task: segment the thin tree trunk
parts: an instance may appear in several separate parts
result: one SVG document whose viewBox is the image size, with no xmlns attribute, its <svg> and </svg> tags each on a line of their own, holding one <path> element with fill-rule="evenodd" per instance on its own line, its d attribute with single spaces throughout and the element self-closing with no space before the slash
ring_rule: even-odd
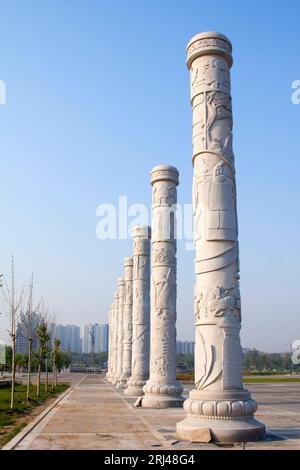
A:
<svg viewBox="0 0 300 470">
<path fill-rule="evenodd" d="M 41 368 L 41 364 L 39 361 L 38 370 L 37 382 L 36 395 L 39 396 L 40 392 L 40 384 Z"/>
<path fill-rule="evenodd" d="M 12 340 L 12 375 L 11 394 L 11 403 L 10 408 L 12 409 L 14 408 L 14 404 L 15 386 L 15 371 L 16 367 L 15 365 L 16 347 L 16 340 L 15 335 L 13 335 Z"/>
<path fill-rule="evenodd" d="M 28 343 L 28 368 L 27 385 L 27 399 L 28 401 L 30 397 L 30 393 L 31 375 L 31 366 L 32 340 L 30 339 Z"/>
<path fill-rule="evenodd" d="M 55 363 L 53 360 L 52 367 L 52 390 L 54 390 L 55 382 Z"/>
<path fill-rule="evenodd" d="M 46 358 L 45 363 L 46 374 L 45 381 L 45 393 L 49 392 L 48 391 L 48 358 Z"/>
</svg>

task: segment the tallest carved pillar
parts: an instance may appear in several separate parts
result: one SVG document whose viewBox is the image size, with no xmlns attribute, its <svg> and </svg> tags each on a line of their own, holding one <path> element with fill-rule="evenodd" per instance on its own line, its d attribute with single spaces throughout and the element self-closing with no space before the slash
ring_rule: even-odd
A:
<svg viewBox="0 0 300 470">
<path fill-rule="evenodd" d="M 196 276 L 194 305 L 196 345 L 195 350 L 195 388 L 183 405 L 188 417 L 177 425 L 177 436 L 182 439 L 201 442 L 210 430 L 211 438 L 216 441 L 225 442 L 257 440 L 264 436 L 265 430 L 264 425 L 252 418 L 257 406 L 247 390 L 243 389 L 242 376 L 242 354 L 239 335 L 241 318 L 240 313 L 239 266 L 234 156 L 232 148 L 232 113 L 230 89 L 230 68 L 232 64 L 231 42 L 222 34 L 209 32 L 200 34 L 192 38 L 187 47 L 187 66 L 190 71 L 191 101 L 193 112 L 193 165 L 194 169 L 193 194 L 194 237 L 196 250 L 195 265 Z"/>
</svg>

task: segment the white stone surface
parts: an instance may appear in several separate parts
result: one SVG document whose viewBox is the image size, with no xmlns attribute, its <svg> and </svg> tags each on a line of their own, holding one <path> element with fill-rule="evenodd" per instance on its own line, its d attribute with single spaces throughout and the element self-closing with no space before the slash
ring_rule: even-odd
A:
<svg viewBox="0 0 300 470">
<path fill-rule="evenodd" d="M 112 364 L 111 368 L 112 370 L 110 378 L 110 383 L 115 384 L 116 384 L 117 378 L 117 371 L 118 351 L 118 292 L 114 293 L 114 301 L 112 307 L 112 313 L 113 315 L 112 322 Z"/>
<path fill-rule="evenodd" d="M 123 388 L 122 376 L 123 372 L 123 349 L 124 327 L 124 303 L 125 285 L 124 278 L 119 278 L 118 283 L 118 339 L 117 346 L 118 344 L 117 355 L 117 363 L 116 384 L 117 388 Z"/>
<path fill-rule="evenodd" d="M 150 247 L 151 229 L 147 226 L 137 226 L 132 229 L 133 245 L 133 293 L 132 316 L 132 374 L 128 382 L 128 387 L 123 391 L 127 395 L 138 396 L 143 395 L 143 387 L 149 377 L 149 360 L 150 338 Z"/>
<path fill-rule="evenodd" d="M 108 322 L 109 327 L 108 334 L 108 368 L 107 373 L 105 377 L 105 379 L 109 382 L 111 381 L 112 373 L 112 324 L 113 306 L 112 306 L 108 316 L 109 321 Z"/>
<path fill-rule="evenodd" d="M 124 311 L 123 334 L 123 366 L 122 383 L 125 387 L 127 382 L 131 375 L 132 346 L 132 302 L 133 266 L 133 257 L 127 257 L 124 261 L 124 283 L 125 281 L 124 289 Z"/>
<path fill-rule="evenodd" d="M 260 439 L 265 433 L 264 426 L 252 418 L 257 406 L 243 386 L 241 363 L 242 355 L 239 335 L 241 316 L 240 308 L 238 244 L 234 155 L 232 149 L 232 113 L 230 89 L 230 69 L 232 62 L 230 41 L 224 35 L 209 32 L 200 34 L 192 38 L 187 48 L 187 64 L 190 71 L 191 85 L 191 101 L 193 112 L 193 162 L 194 170 L 193 193 L 194 235 L 196 252 L 195 263 L 196 280 L 194 305 L 195 319 L 195 388 L 183 405 L 188 415 L 185 420 L 177 424 L 177 435 L 179 439 L 194 441 L 200 435 L 199 430 L 203 428 L 210 428 L 213 440 L 225 442 L 232 441 L 248 441 Z"/>
<path fill-rule="evenodd" d="M 144 395 L 141 406 L 151 408 L 162 408 L 183 406 L 182 387 L 176 379 L 176 271 L 176 240 L 175 225 L 178 177 L 178 169 L 168 165 L 161 165 L 154 168 L 151 173 L 152 195 L 152 218 L 151 287 L 151 331 L 150 336 L 151 340 L 150 351 L 150 377 L 144 388 Z"/>
</svg>

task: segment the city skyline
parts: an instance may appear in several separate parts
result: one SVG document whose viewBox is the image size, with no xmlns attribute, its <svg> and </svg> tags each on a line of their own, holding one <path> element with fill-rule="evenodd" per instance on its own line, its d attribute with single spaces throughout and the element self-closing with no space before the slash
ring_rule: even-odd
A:
<svg viewBox="0 0 300 470">
<path fill-rule="evenodd" d="M 298 2 L 290 2 L 290 8 L 270 1 L 262 2 L 257 15 L 257 4 L 237 5 L 232 12 L 224 2 L 216 1 L 215 8 L 192 0 L 188 9 L 184 3 L 154 1 L 148 4 L 133 1 L 129 4 L 119 1 L 109 4 L 92 1 L 85 5 L 75 2 L 45 3 L 42 10 L 33 2 L 17 2 L 18 8 L 7 2 L 1 8 L 2 17 L 6 19 L 1 29 L 1 79 L 6 85 L 6 103 L 0 106 L 0 132 L 4 158 L 0 176 L 3 195 L 0 208 L 5 225 L 0 246 L 0 273 L 10 276 L 10 254 L 14 253 L 17 284 L 19 289 L 33 270 L 36 278 L 35 298 L 44 297 L 51 311 L 55 309 L 58 323 L 106 322 L 117 279 L 123 274 L 122 260 L 133 252 L 131 238 L 99 240 L 96 232 L 100 217 L 96 212 L 101 204 L 111 204 L 119 215 L 119 197 L 126 196 L 131 213 L 129 223 L 134 219 L 134 204 L 141 204 L 150 211 L 151 190 L 149 173 L 155 165 L 171 163 L 179 169 L 178 202 L 190 206 L 192 180 L 189 84 L 185 61 L 185 46 L 195 32 L 212 30 L 224 32 L 232 41 L 234 66 L 232 70 L 234 123 L 234 148 L 237 178 L 241 276 L 242 346 L 271 352 L 288 350 L 300 327 L 297 297 L 297 266 L 300 259 L 299 247 L 290 241 L 297 240 L 300 234 L 297 203 L 300 197 L 298 147 L 299 107 L 292 99 L 294 91 L 292 85 L 299 77 Z M 177 337 L 194 340 L 193 290 L 194 286 L 194 251 L 186 251 L 185 240 L 178 240 Z M 0 317 L 0 339 L 7 339 L 7 320 L 4 313 Z M 279 41 L 279 30 L 285 39 Z M 26 71 L 20 81 L 20 70 Z"/>
</svg>

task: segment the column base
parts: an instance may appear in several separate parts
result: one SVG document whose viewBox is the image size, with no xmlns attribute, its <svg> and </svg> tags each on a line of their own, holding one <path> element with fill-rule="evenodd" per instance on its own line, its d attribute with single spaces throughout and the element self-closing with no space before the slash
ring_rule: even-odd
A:
<svg viewBox="0 0 300 470">
<path fill-rule="evenodd" d="M 144 395 L 141 406 L 147 408 L 162 408 L 179 407 L 183 407 L 184 399 L 181 395 L 183 389 L 179 382 L 176 382 L 172 384 L 153 384 L 148 381 L 144 388 Z"/>
<path fill-rule="evenodd" d="M 154 396 L 156 395 L 151 396 L 147 394 L 148 395 L 144 395 L 142 399 L 141 406 L 145 408 L 155 408 L 157 409 L 162 408 L 183 407 L 184 398 L 182 397 L 160 396 Z"/>
<path fill-rule="evenodd" d="M 187 417 L 182 421 L 177 424 L 177 430 L 176 435 L 178 439 L 193 442 L 214 442 L 227 443 L 252 441 L 256 441 L 264 438 L 265 434 L 265 426 L 254 418 L 254 414 L 257 408 L 256 402 L 252 400 L 250 394 L 247 390 L 225 391 L 204 391 L 194 390 L 190 392 L 190 397 L 184 403 L 184 408 L 187 413 Z"/>
<path fill-rule="evenodd" d="M 140 397 L 144 395 L 144 393 L 143 388 L 146 382 L 146 380 L 142 380 L 134 381 L 129 380 L 127 388 L 124 390 L 124 394 L 129 396 L 133 396 Z"/>
<path fill-rule="evenodd" d="M 117 381 L 116 389 L 117 388 L 118 389 L 124 389 L 126 388 L 128 383 L 129 377 L 130 376 L 126 375 L 123 374 Z"/>
<path fill-rule="evenodd" d="M 176 437 L 180 440 L 192 442 L 217 442 L 222 443 L 245 442 L 251 442 L 263 439 L 265 435 L 265 426 L 254 418 L 246 419 L 222 420 L 197 419 L 196 417 L 187 417 L 176 425 Z M 207 430 L 210 434 L 210 439 L 207 439 Z"/>
<path fill-rule="evenodd" d="M 119 389 L 125 389 L 127 385 L 126 382 L 122 381 L 118 381 L 116 385 L 116 388 Z"/>
</svg>

